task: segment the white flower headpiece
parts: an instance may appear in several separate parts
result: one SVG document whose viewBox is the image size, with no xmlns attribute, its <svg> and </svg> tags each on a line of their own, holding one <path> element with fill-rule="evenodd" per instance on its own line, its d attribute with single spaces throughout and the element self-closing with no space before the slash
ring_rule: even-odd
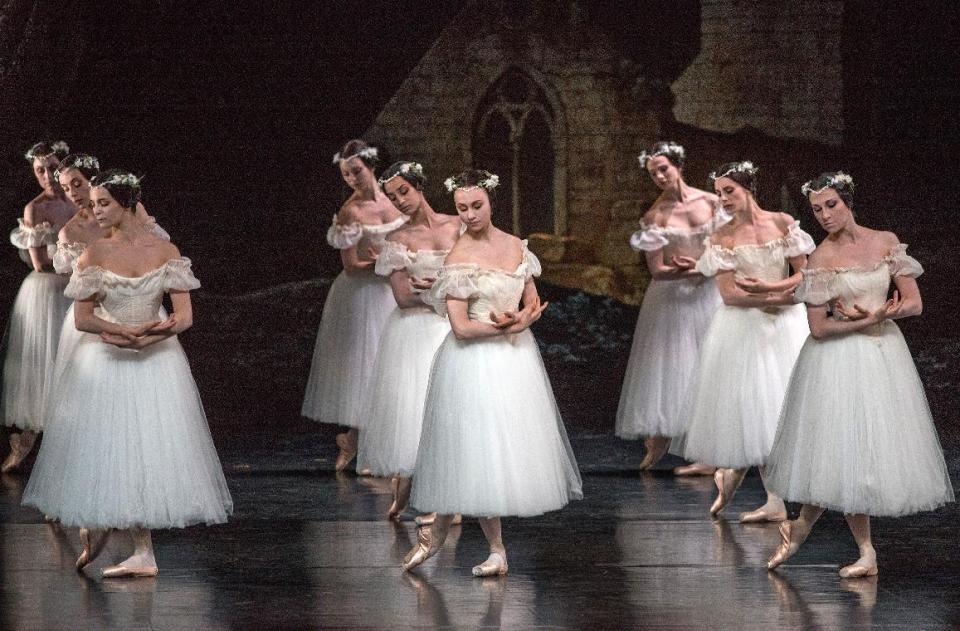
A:
<svg viewBox="0 0 960 631">
<path fill-rule="evenodd" d="M 85 154 L 78 154 L 69 165 L 61 165 L 53 174 L 58 178 L 63 171 L 74 168 L 79 168 L 93 169 L 99 171 L 100 167 L 98 159 L 94 156 Z"/>
<path fill-rule="evenodd" d="M 642 151 L 638 158 L 641 168 L 646 168 L 646 163 L 652 158 L 660 156 L 668 156 L 674 158 L 678 161 L 685 159 L 685 149 L 677 143 L 672 141 L 663 144 L 665 145 L 657 150 L 652 152 Z"/>
<path fill-rule="evenodd" d="M 467 185 L 460 176 L 450 177 L 445 180 L 444 184 L 448 192 L 452 193 L 458 189 L 468 190 L 479 187 L 489 191 L 495 188 L 499 185 L 499 176 L 491 173 L 487 171 L 483 171 L 484 177 L 478 181 L 476 185 Z"/>
<path fill-rule="evenodd" d="M 412 173 L 422 178 L 425 178 L 422 165 L 420 163 L 412 162 L 404 162 L 396 173 L 388 177 L 379 179 L 378 183 L 381 188 L 389 181 L 399 176 Z"/>
<path fill-rule="evenodd" d="M 115 185 L 124 185 L 136 188 L 140 187 L 140 184 L 144 178 L 135 176 L 131 173 L 114 173 L 105 180 L 97 182 L 96 186 Z"/>
<path fill-rule="evenodd" d="M 334 155 L 332 161 L 333 164 L 338 164 L 343 161 L 349 160 L 355 157 L 367 158 L 368 159 L 375 159 L 378 155 L 378 151 L 376 147 L 368 146 L 349 156 L 342 157 L 339 151 Z"/>
<path fill-rule="evenodd" d="M 34 152 L 34 148 L 32 147 L 24 154 L 24 158 L 31 161 L 36 158 L 43 158 L 49 155 L 61 152 L 65 154 L 69 154 L 69 147 L 66 142 L 61 140 L 49 144 L 50 150 L 48 153 L 40 154 Z"/>
<path fill-rule="evenodd" d="M 836 189 L 838 185 L 842 185 L 847 188 L 853 188 L 853 180 L 851 176 L 843 172 L 836 172 L 827 179 L 823 186 L 818 189 L 812 188 L 812 183 L 817 180 L 811 180 L 805 183 L 801 187 L 801 191 L 804 196 L 808 196 L 812 193 L 820 193 L 828 188 L 832 188 Z"/>
<path fill-rule="evenodd" d="M 732 173 L 744 173 L 753 176 L 760 170 L 750 161 L 735 162 L 729 169 L 718 175 L 716 171 L 712 172 L 708 176 L 711 182 L 713 182 Z"/>
</svg>

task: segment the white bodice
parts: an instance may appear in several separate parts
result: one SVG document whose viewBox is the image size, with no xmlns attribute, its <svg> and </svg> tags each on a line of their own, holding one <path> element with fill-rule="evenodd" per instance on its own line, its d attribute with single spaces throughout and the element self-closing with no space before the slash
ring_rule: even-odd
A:
<svg viewBox="0 0 960 631">
<path fill-rule="evenodd" d="M 140 277 L 125 277 L 98 266 L 74 270 L 64 295 L 75 300 L 84 300 L 96 295 L 98 316 L 108 321 L 131 325 L 138 325 L 156 320 L 164 293 L 171 291 L 189 291 L 199 288 L 200 284 L 192 272 L 190 259 L 182 257 L 169 260 L 161 266 Z"/>
<path fill-rule="evenodd" d="M 856 304 L 869 311 L 874 311 L 880 308 L 888 298 L 891 278 L 898 276 L 918 277 L 924 272 L 920 262 L 906 254 L 907 244 L 897 244 L 890 253 L 875 265 L 866 267 L 842 267 L 807 269 L 802 270 L 803 279 L 794 294 L 796 302 L 803 302 L 813 305 L 821 305 L 831 303 L 839 299 L 849 308 Z M 839 314 L 833 314 L 834 319 L 840 319 Z"/>
<path fill-rule="evenodd" d="M 383 246 L 387 235 L 400 227 L 409 220 L 406 216 L 402 216 L 393 221 L 385 224 L 364 224 L 357 222 L 346 224 L 339 224 L 334 220 L 327 232 L 327 238 L 328 244 L 337 249 L 344 250 L 355 246 L 364 238 L 368 239 L 374 248 L 378 249 Z"/>
<path fill-rule="evenodd" d="M 423 250 L 411 251 L 403 244 L 392 241 L 385 241 L 376 261 L 375 271 L 378 275 L 389 276 L 393 271 L 404 270 L 412 278 L 422 279 L 427 278 L 436 278 L 438 273 L 449 250 Z"/>
<path fill-rule="evenodd" d="M 811 253 L 816 248 L 812 238 L 800 228 L 799 222 L 794 222 L 788 229 L 787 235 L 761 245 L 749 244 L 740 245 L 729 248 L 711 244 L 709 236 L 704 243 L 705 249 L 696 266 L 697 271 L 706 276 L 714 276 L 722 271 L 734 271 L 738 278 L 754 278 L 769 282 L 777 282 L 790 276 L 789 259 L 794 257 Z"/>
<path fill-rule="evenodd" d="M 637 251 L 652 251 L 663 249 L 664 260 L 668 260 L 674 256 L 684 256 L 696 259 L 700 257 L 704 250 L 704 239 L 733 218 L 721 206 L 717 206 L 711 219 L 706 223 L 691 229 L 684 229 L 640 222 L 641 229 L 633 234 L 630 239 L 630 246 Z"/>
<path fill-rule="evenodd" d="M 539 276 L 541 272 L 540 262 L 527 247 L 527 240 L 522 241 L 523 260 L 513 272 L 487 268 L 471 263 L 446 264 L 439 270 L 436 281 L 430 290 L 423 294 L 423 300 L 440 314 L 445 316 L 447 297 L 467 300 L 469 319 L 492 324 L 490 313 L 501 314 L 508 311 L 514 311 L 518 308 L 526 281 L 532 277 Z"/>
</svg>

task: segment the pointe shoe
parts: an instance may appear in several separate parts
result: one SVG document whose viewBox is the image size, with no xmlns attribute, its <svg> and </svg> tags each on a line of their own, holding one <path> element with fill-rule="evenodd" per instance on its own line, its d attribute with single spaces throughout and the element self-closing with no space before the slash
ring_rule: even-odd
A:
<svg viewBox="0 0 960 631">
<path fill-rule="evenodd" d="M 158 575 L 158 568 L 155 566 L 131 567 L 120 565 L 115 565 L 103 569 L 102 574 L 103 578 L 119 578 L 142 577 L 153 577 Z"/>
<path fill-rule="evenodd" d="M 95 560 L 103 550 L 110 534 L 110 530 L 104 530 L 97 541 L 93 542 L 90 529 L 85 528 L 81 528 L 79 534 L 83 549 L 76 562 L 76 570 L 80 571 Z"/>
<path fill-rule="evenodd" d="M 700 463 L 693 463 L 693 464 L 676 467 L 673 471 L 674 475 L 679 476 L 707 476 L 714 475 L 717 469 L 716 467 L 711 466 Z"/>
<path fill-rule="evenodd" d="M 768 559 L 767 566 L 767 570 L 772 570 L 779 566 L 792 556 L 799 548 L 800 544 L 792 541 L 793 524 L 789 521 L 783 521 L 778 528 L 781 540 L 781 542 L 772 556 Z"/>
<path fill-rule="evenodd" d="M 442 542 L 436 542 L 431 526 L 417 529 L 417 542 L 413 548 L 408 552 L 403 561 L 402 568 L 405 571 L 409 571 L 421 564 L 439 551 Z"/>
<path fill-rule="evenodd" d="M 348 433 L 341 433 L 336 436 L 336 444 L 340 450 L 335 461 L 335 471 L 339 472 L 344 470 L 357 454 L 356 448 L 350 445 L 347 437 Z"/>
<path fill-rule="evenodd" d="M 845 578 L 857 578 L 872 577 L 878 575 L 878 569 L 877 565 L 862 565 L 859 560 L 853 564 L 844 567 L 839 570 L 840 577 Z"/>
<path fill-rule="evenodd" d="M 785 509 L 783 511 L 769 512 L 762 507 L 752 511 L 741 513 L 739 517 L 740 523 L 776 523 L 785 521 L 787 517 Z"/>
<path fill-rule="evenodd" d="M 639 470 L 644 471 L 648 470 L 657 464 L 667 451 L 669 444 L 669 440 L 668 440 L 661 443 L 659 442 L 652 445 L 650 443 L 646 443 L 647 451 L 639 466 Z"/>
<path fill-rule="evenodd" d="M 414 520 L 417 527 L 429 526 L 433 524 L 436 518 L 436 513 L 429 513 L 431 514 L 419 515 Z M 461 525 L 463 520 L 462 515 L 458 513 L 454 517 L 450 525 L 453 526 Z"/>
<path fill-rule="evenodd" d="M 507 574 L 508 570 L 508 565 L 506 560 L 500 553 L 491 553 L 484 562 L 472 568 L 472 573 L 474 577 L 502 576 Z"/>
<path fill-rule="evenodd" d="M 22 452 L 19 434 L 11 434 L 9 440 L 10 448 L 10 452 L 0 466 L 0 473 L 8 473 L 16 469 L 22 462 L 25 458 L 27 454 Z"/>
<path fill-rule="evenodd" d="M 726 488 L 726 478 L 727 474 L 724 469 L 718 468 L 715 472 L 713 478 L 718 490 L 718 495 L 712 504 L 709 510 L 711 516 L 715 516 L 721 512 L 731 500 L 733 495 L 736 490 L 736 487 L 728 491 Z"/>
</svg>

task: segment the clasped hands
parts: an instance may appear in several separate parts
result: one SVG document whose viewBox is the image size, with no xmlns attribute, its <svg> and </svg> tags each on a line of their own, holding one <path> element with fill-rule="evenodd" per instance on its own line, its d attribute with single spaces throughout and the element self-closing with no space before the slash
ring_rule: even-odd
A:
<svg viewBox="0 0 960 631">
<path fill-rule="evenodd" d="M 175 314 L 163 321 L 154 321 L 135 327 L 125 327 L 118 333 L 101 332 L 100 337 L 103 342 L 122 348 L 134 350 L 139 350 L 158 340 L 150 338 L 154 336 L 168 337 L 174 334 L 172 330 L 177 323 Z"/>
<path fill-rule="evenodd" d="M 888 299 L 882 306 L 873 311 L 864 308 L 858 304 L 854 303 L 852 308 L 848 308 L 839 298 L 834 302 L 833 311 L 839 314 L 849 321 L 856 321 L 868 319 L 873 323 L 878 323 L 888 319 L 895 319 L 900 313 L 903 306 L 903 302 L 898 290 L 894 290 L 892 298 Z"/>
<path fill-rule="evenodd" d="M 516 312 L 509 311 L 499 315 L 490 311 L 490 317 L 495 327 L 507 333 L 517 333 L 522 331 L 527 328 L 540 318 L 544 310 L 549 306 L 549 302 L 545 302 L 541 303 L 539 295 L 531 301 L 523 306 L 523 308 Z"/>
</svg>

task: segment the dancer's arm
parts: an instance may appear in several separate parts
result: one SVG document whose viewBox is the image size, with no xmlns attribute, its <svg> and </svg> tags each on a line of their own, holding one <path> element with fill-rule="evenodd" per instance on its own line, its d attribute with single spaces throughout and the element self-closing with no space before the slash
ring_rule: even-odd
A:
<svg viewBox="0 0 960 631">
<path fill-rule="evenodd" d="M 736 284 L 735 273 L 731 270 L 725 270 L 716 275 L 717 286 L 724 303 L 729 306 L 766 308 L 764 307 L 784 306 L 794 304 L 792 291 L 796 283 L 787 290 L 779 292 L 756 293 L 744 291 Z"/>
</svg>

